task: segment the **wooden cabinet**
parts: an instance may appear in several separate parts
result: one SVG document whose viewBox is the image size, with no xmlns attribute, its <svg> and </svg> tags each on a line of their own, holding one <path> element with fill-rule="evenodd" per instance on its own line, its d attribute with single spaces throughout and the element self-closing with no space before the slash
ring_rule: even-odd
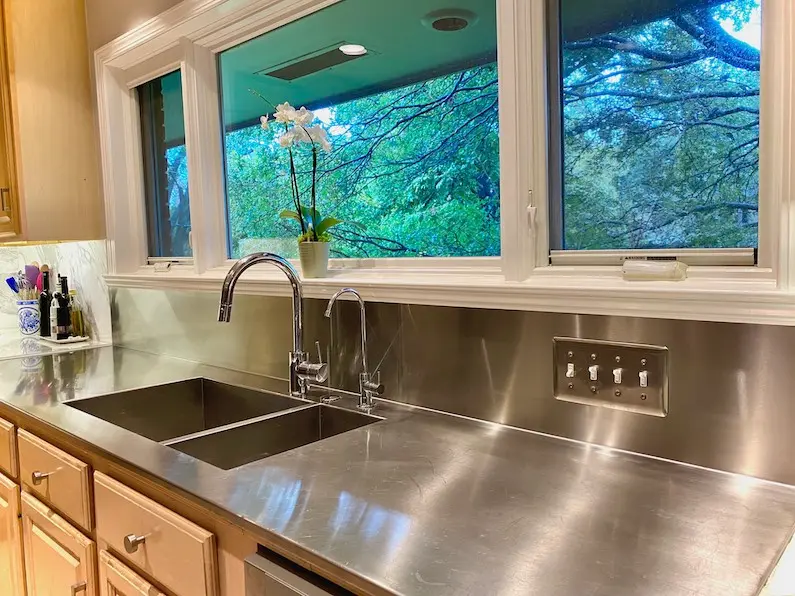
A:
<svg viewBox="0 0 795 596">
<path fill-rule="evenodd" d="M 20 481 L 33 493 L 87 531 L 91 530 L 92 510 L 90 494 L 90 473 L 88 465 L 49 443 L 20 428 L 18 435 Z"/>
<path fill-rule="evenodd" d="M 161 592 L 105 551 L 101 551 L 99 559 L 99 590 L 100 596 L 164 596 Z"/>
<path fill-rule="evenodd" d="M 28 596 L 96 596 L 96 550 L 94 542 L 87 538 L 83 534 L 30 494 L 23 493 L 21 499 L 22 525 L 25 570 Z"/>
<path fill-rule="evenodd" d="M 0 242 L 14 240 L 40 241 L 57 240 L 84 240 L 104 237 L 104 215 L 100 189 L 98 145 L 96 141 L 86 28 L 84 0 L 2 0 L 2 21 L 0 25 Z"/>
<path fill-rule="evenodd" d="M 216 596 L 218 592 L 217 563 L 215 539 L 214 535 L 168 509 L 107 476 L 96 471 L 94 487 L 98 540 L 103 547 L 107 545 L 178 596 Z"/>
<path fill-rule="evenodd" d="M 18 473 L 16 433 L 14 425 L 0 417 L 0 470 L 15 479 Z"/>
<path fill-rule="evenodd" d="M 20 233 L 20 215 L 18 205 L 18 185 L 16 179 L 13 128 L 13 117 L 11 105 L 9 65 L 6 46 L 3 42 L 6 38 L 5 22 L 0 12 L 0 241 L 8 239 L 16 239 Z"/>
<path fill-rule="evenodd" d="M 24 596 L 25 592 L 24 584 L 23 555 L 20 518 L 20 487 L 4 476 L 0 475 L 0 594 L 11 596 Z"/>
</svg>

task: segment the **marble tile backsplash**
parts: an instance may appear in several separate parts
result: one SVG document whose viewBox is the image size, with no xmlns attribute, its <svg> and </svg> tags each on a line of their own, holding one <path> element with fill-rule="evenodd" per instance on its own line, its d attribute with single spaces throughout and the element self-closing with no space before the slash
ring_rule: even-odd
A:
<svg viewBox="0 0 795 596">
<path fill-rule="evenodd" d="M 77 290 L 86 310 L 85 316 L 93 339 L 102 342 L 109 342 L 111 338 L 111 321 L 107 287 L 103 278 L 107 270 L 106 242 L 102 240 L 93 241 L 17 246 L 0 246 L 0 319 L 0 335 L 8 336 L 17 332 L 16 295 L 7 286 L 5 279 L 33 262 L 49 265 L 56 275 L 67 275 L 70 287 Z"/>
</svg>

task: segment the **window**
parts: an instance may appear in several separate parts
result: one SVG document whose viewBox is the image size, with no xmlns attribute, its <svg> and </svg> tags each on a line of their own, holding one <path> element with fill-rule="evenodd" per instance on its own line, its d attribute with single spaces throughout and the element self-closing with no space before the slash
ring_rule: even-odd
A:
<svg viewBox="0 0 795 596">
<path fill-rule="evenodd" d="M 580 0 L 560 0 L 552 36 L 559 37 L 560 63 L 553 82 L 560 94 L 553 94 L 552 116 L 561 126 L 552 130 L 551 216 L 550 233 L 552 249 L 754 248 L 758 246 L 761 0 L 642 2 L 623 0 L 606 5 Z"/>
<path fill-rule="evenodd" d="M 233 259 L 257 250 L 268 250 L 296 258 L 298 225 L 277 215 L 292 206 L 287 154 L 277 141 L 282 131 L 278 126 L 260 127 L 260 116 L 273 113 L 275 104 L 286 102 L 312 110 L 330 137 L 331 151 L 322 155 L 318 173 L 318 209 L 324 215 L 332 215 L 347 222 L 333 229 L 332 255 L 338 257 L 429 257 L 496 256 L 500 254 L 499 145 L 496 50 L 496 12 L 494 0 L 466 0 L 460 9 L 429 13 L 425 0 L 345 0 L 219 54 L 224 126 L 229 253 Z M 310 159 L 306 152 L 297 156 L 298 183 L 305 192 Z M 345 54 L 339 47 L 348 44 L 363 46 L 359 53 Z"/>
<path fill-rule="evenodd" d="M 179 70 L 143 84 L 137 88 L 141 120 L 141 138 L 143 157 L 149 256 L 155 258 L 188 257 L 192 256 L 190 237 L 191 230 L 182 92 L 182 78 Z"/>
<path fill-rule="evenodd" d="M 306 297 L 323 297 L 345 285 L 363 287 L 369 300 L 494 308 L 789 324 L 795 319 L 795 287 L 790 256 L 795 252 L 795 229 L 789 216 L 795 188 L 790 161 L 795 152 L 795 68 L 790 45 L 795 36 L 795 3 L 758 0 L 610 0 L 456 0 L 453 5 L 422 0 L 219 0 L 182 3 L 158 17 L 157 27 L 143 26 L 96 51 L 97 79 L 108 236 L 112 242 L 109 283 L 118 286 L 216 290 L 232 259 L 262 249 L 296 257 L 298 227 L 279 215 L 292 207 L 291 175 L 276 126 L 260 127 L 260 118 L 284 102 L 311 110 L 333 146 L 320 160 L 317 191 L 320 213 L 346 221 L 333 229 L 331 276 L 305 285 Z M 684 281 L 669 284 L 630 281 L 621 275 L 624 259 L 681 258 L 691 266 Z M 252 292 L 283 292 L 283 277 L 265 267 L 247 276 Z M 312 152 L 296 154 L 296 175 L 305 194 Z M 181 267 L 149 267 L 156 256 L 172 260 L 187 257 Z"/>
</svg>

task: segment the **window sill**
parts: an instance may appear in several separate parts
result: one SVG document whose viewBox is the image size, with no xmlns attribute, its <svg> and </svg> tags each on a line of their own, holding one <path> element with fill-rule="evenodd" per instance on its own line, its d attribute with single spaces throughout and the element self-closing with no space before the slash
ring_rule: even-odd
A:
<svg viewBox="0 0 795 596">
<path fill-rule="evenodd" d="M 757 278 L 710 277 L 706 278 L 693 277 L 680 282 L 628 282 L 615 275 L 534 275 L 524 282 L 511 282 L 486 270 L 437 271 L 433 270 L 398 271 L 393 269 L 368 269 L 364 270 L 336 270 L 329 278 L 304 280 L 304 297 L 324 299 L 342 287 L 353 286 L 369 301 L 445 306 L 586 314 L 787 325 L 795 325 L 795 293 L 778 289 L 774 280 L 765 277 L 763 270 Z M 113 274 L 105 276 L 108 287 L 170 290 L 220 292 L 220 286 L 228 268 L 221 267 L 198 275 L 190 267 L 178 266 L 165 273 L 154 273 L 150 266 L 132 274 Z M 241 277 L 236 287 L 237 292 L 256 295 L 287 296 L 290 290 L 285 278 L 280 272 L 266 266 L 252 268 Z"/>
</svg>

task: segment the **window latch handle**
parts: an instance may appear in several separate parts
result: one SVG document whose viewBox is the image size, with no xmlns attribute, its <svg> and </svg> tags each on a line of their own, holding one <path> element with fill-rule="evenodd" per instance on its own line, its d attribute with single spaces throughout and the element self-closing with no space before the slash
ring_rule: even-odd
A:
<svg viewBox="0 0 795 596">
<path fill-rule="evenodd" d="M 535 229 L 537 211 L 537 207 L 532 205 L 527 206 L 528 223 L 528 227 L 531 231 Z"/>
</svg>

